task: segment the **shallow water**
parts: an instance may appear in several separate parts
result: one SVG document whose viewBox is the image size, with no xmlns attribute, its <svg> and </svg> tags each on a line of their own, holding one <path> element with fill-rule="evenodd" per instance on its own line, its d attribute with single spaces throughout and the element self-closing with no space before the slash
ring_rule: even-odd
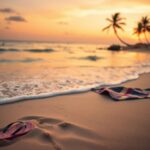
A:
<svg viewBox="0 0 150 150">
<path fill-rule="evenodd" d="M 27 99 L 42 97 L 52 96 L 69 93 L 74 93 L 88 90 L 92 87 L 100 85 L 113 84 L 117 84 L 128 80 L 137 78 L 140 73 L 150 72 L 150 52 L 133 52 L 132 50 L 129 52 L 125 51 L 119 52 L 113 52 L 105 50 L 106 45 L 74 44 L 47 43 L 41 42 L 6 42 L 4 46 L 0 45 L 0 104 L 5 103 Z"/>
</svg>

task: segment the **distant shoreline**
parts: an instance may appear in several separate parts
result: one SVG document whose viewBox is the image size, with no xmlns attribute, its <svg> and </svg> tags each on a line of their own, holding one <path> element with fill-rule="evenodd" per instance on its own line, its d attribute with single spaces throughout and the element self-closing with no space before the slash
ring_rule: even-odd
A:
<svg viewBox="0 0 150 150">
<path fill-rule="evenodd" d="M 128 46 L 116 45 L 118 44 L 113 44 L 106 48 L 107 50 L 116 51 L 127 50 L 131 50 L 134 51 L 132 50 L 136 51 L 134 50 L 139 51 L 143 50 L 142 51 L 144 50 L 145 51 L 149 51 L 150 49 L 150 44 L 140 43 L 136 43 L 136 44 Z"/>
</svg>

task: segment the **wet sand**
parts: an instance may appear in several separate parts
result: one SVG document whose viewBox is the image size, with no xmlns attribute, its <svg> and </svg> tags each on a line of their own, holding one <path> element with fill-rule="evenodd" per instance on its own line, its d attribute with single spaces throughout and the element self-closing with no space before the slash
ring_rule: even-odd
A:
<svg viewBox="0 0 150 150">
<path fill-rule="evenodd" d="M 150 150 L 150 136 L 149 132 L 150 128 L 150 99 L 138 100 L 127 101 L 121 102 L 116 102 L 108 98 L 109 97 L 99 95 L 93 92 L 89 92 L 85 93 L 42 99 L 25 101 L 17 103 L 5 105 L 0 105 L 0 129 L 6 125 L 19 119 L 24 120 L 32 120 L 36 122 L 37 128 L 28 134 L 19 138 L 14 141 L 10 142 L 5 145 L 0 143 L 0 149 L 5 150 L 27 150 L 25 149 L 32 150 L 34 149 L 39 150 Z M 127 82 L 122 85 L 131 87 L 150 88 L 150 74 L 144 74 L 137 80 Z"/>
</svg>

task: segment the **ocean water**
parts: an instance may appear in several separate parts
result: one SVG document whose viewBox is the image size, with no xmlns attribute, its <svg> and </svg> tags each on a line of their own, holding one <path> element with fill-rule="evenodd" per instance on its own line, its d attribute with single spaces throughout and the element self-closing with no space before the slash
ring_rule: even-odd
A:
<svg viewBox="0 0 150 150">
<path fill-rule="evenodd" d="M 117 84 L 133 79 L 138 78 L 140 74 L 150 72 L 150 52 L 142 51 L 138 52 L 132 51 L 126 51 L 114 52 L 106 50 L 107 45 L 81 44 L 68 44 L 36 42 L 6 42 L 0 45 L 0 104 L 2 104 L 29 99 L 39 98 L 64 94 L 82 92 L 90 90 L 93 87 L 107 85 L 112 85 Z"/>
</svg>

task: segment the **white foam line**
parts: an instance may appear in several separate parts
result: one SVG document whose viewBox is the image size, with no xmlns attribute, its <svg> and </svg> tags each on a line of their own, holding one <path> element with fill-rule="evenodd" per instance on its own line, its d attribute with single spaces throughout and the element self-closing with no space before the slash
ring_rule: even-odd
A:
<svg viewBox="0 0 150 150">
<path fill-rule="evenodd" d="M 85 92 L 91 90 L 91 88 L 97 87 L 95 86 L 92 87 L 89 87 L 77 89 L 68 90 L 60 92 L 46 93 L 37 95 L 33 95 L 27 96 L 28 95 L 14 97 L 10 98 L 5 98 L 0 100 L 0 105 L 5 104 L 16 102 L 22 101 L 25 100 L 37 99 L 44 98 L 52 97 L 57 96 L 71 94 L 73 94 Z"/>
<path fill-rule="evenodd" d="M 37 95 L 33 95 L 27 96 L 29 95 L 19 96 L 10 98 L 6 98 L 0 99 L 0 105 L 12 103 L 17 102 L 28 100 L 30 100 L 44 98 L 59 96 L 63 95 L 72 94 L 87 92 L 91 90 L 93 88 L 100 86 L 112 86 L 124 83 L 125 82 L 136 79 L 138 79 L 140 75 L 146 73 L 150 73 L 150 69 L 149 71 L 143 71 L 135 73 L 132 77 L 130 76 L 127 80 L 127 78 L 123 80 L 122 81 L 117 83 L 116 81 L 116 83 L 104 84 L 100 83 L 102 84 L 97 84 L 83 88 L 76 89 L 66 90 L 61 92 L 45 93 Z"/>
<path fill-rule="evenodd" d="M 91 89 L 99 86 L 111 86 L 120 84 L 126 82 L 130 80 L 137 79 L 139 76 L 139 74 L 137 74 L 133 77 L 128 78 L 130 79 L 126 79 L 121 82 L 116 83 L 104 84 L 101 83 L 101 84 L 94 85 L 83 88 L 68 90 L 60 92 L 46 93 L 41 94 L 37 95 L 33 95 L 27 96 L 28 95 L 14 97 L 10 98 L 5 98 L 0 100 L 0 105 L 12 103 L 17 102 L 28 100 L 38 99 L 52 97 L 64 95 L 71 94 L 81 93 L 90 91 Z"/>
</svg>

